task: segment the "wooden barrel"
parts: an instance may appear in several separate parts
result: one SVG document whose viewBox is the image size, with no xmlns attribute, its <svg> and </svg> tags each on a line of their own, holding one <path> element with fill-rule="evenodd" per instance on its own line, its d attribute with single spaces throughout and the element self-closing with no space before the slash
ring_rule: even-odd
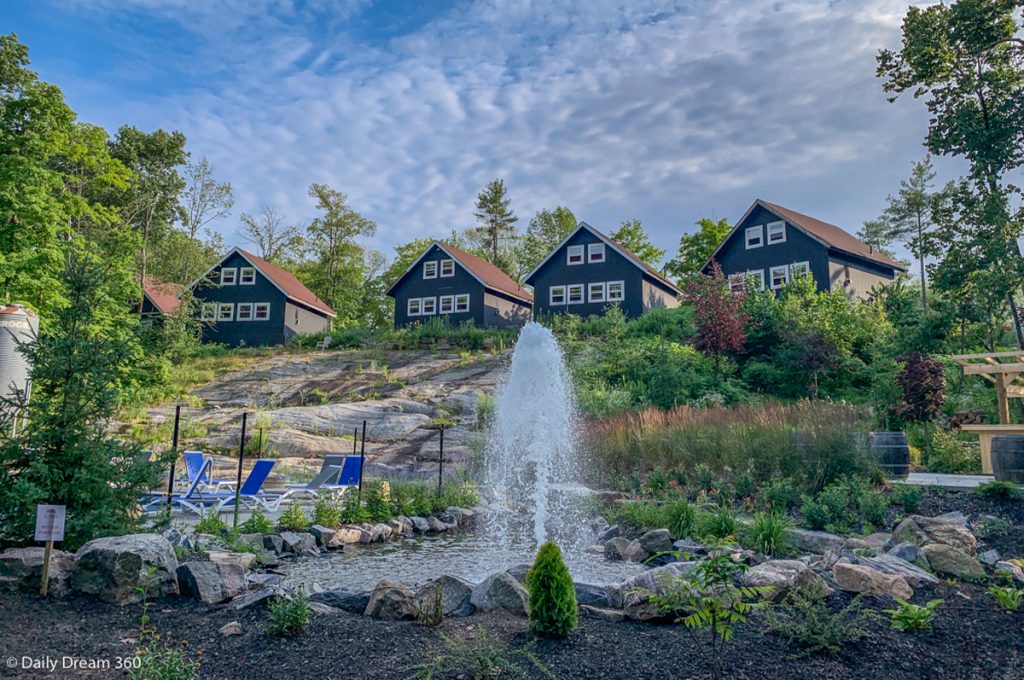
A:
<svg viewBox="0 0 1024 680">
<path fill-rule="evenodd" d="M 871 432 L 868 439 L 870 455 L 875 463 L 888 478 L 905 479 L 909 475 L 910 467 L 910 451 L 905 432 Z"/>
<path fill-rule="evenodd" d="M 991 447 L 991 460 L 994 477 L 998 481 L 1008 481 L 1024 485 L 1024 435 L 997 435 L 992 438 Z"/>
</svg>

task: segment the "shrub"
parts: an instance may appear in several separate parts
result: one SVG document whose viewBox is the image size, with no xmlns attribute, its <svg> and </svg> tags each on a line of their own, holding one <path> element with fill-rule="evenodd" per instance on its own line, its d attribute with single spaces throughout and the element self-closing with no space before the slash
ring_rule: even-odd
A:
<svg viewBox="0 0 1024 680">
<path fill-rule="evenodd" d="M 916 512 L 922 499 L 922 494 L 919 488 L 915 486 L 906 484 L 900 484 L 895 486 L 891 496 L 892 502 L 901 507 L 905 512 L 910 513 Z"/>
<path fill-rule="evenodd" d="M 1006 481 L 990 481 L 979 485 L 975 491 L 984 498 L 991 501 L 1006 502 L 1022 498 L 1022 492 L 1014 483 Z"/>
<path fill-rule="evenodd" d="M 219 514 L 214 507 L 201 516 L 194 528 L 195 533 L 200 534 L 207 534 L 217 536 L 222 536 L 227 530 L 227 526 L 220 518 Z"/>
<path fill-rule="evenodd" d="M 563 560 L 561 551 L 555 543 L 548 541 L 541 546 L 533 565 L 527 574 L 525 583 L 529 596 L 529 620 L 530 630 L 539 637 L 552 638 L 565 638 L 577 627 L 578 611 L 573 580 Z"/>
<path fill-rule="evenodd" d="M 325 495 L 318 497 L 314 504 L 313 517 L 313 523 L 319 525 L 331 528 L 336 528 L 341 526 L 342 522 L 342 506 L 340 500 L 331 496 Z"/>
<path fill-rule="evenodd" d="M 835 656 L 845 645 L 868 636 L 868 616 L 862 608 L 859 596 L 840 611 L 835 611 L 826 603 L 827 591 L 818 582 L 811 583 L 792 589 L 776 608 L 767 610 L 765 622 L 768 629 L 795 644 L 802 650 L 798 656 L 821 655 Z"/>
<path fill-rule="evenodd" d="M 281 530 L 297 532 L 303 532 L 309 529 L 311 523 L 303 508 L 293 502 L 283 514 L 278 518 L 278 526 Z"/>
<path fill-rule="evenodd" d="M 660 467 L 656 467 L 648 476 L 646 486 L 648 495 L 654 498 L 661 498 L 668 489 L 671 478 L 669 474 L 663 471 Z"/>
<path fill-rule="evenodd" d="M 748 471 L 745 471 L 733 476 L 732 483 L 734 497 L 739 500 L 752 496 L 756 488 L 756 484 L 752 474 Z"/>
<path fill-rule="evenodd" d="M 789 546 L 788 531 L 791 525 L 788 519 L 774 513 L 759 512 L 754 517 L 752 523 L 741 532 L 742 537 L 746 546 L 766 555 L 777 556 L 786 552 Z"/>
<path fill-rule="evenodd" d="M 369 519 L 380 522 L 389 520 L 392 516 L 391 512 L 390 497 L 390 486 L 387 481 L 377 480 L 365 486 L 366 499 L 365 504 L 365 511 Z"/>
<path fill-rule="evenodd" d="M 929 628 L 935 616 L 936 609 L 943 601 L 939 599 L 933 599 L 923 606 L 913 604 L 899 598 L 895 598 L 899 606 L 897 609 L 881 610 L 891 616 L 891 627 L 896 630 L 914 633 L 923 631 Z"/>
<path fill-rule="evenodd" d="M 480 505 L 480 499 L 476 485 L 470 482 L 460 482 L 462 483 L 451 484 L 443 488 L 439 503 L 437 507 L 438 510 L 453 506 L 464 508 L 472 508 Z"/>
<path fill-rule="evenodd" d="M 607 512 L 606 517 L 610 523 L 617 524 L 629 529 L 638 530 L 647 530 L 661 528 L 667 528 L 664 515 L 660 506 L 652 503 L 638 502 L 630 502 L 615 506 Z"/>
<path fill-rule="evenodd" d="M 390 501 L 392 514 L 404 516 L 428 516 L 433 510 L 434 498 L 436 494 L 434 487 L 426 482 L 422 481 L 390 481 Z"/>
<path fill-rule="evenodd" d="M 189 660 L 182 649 L 175 646 L 161 644 L 156 640 L 152 640 L 149 644 L 136 650 L 136 660 L 134 664 L 129 663 L 128 676 L 133 680 L 193 680 L 198 677 L 199 662 Z"/>
<path fill-rule="evenodd" d="M 694 482 L 699 490 L 711 490 L 719 488 L 722 485 L 720 481 L 708 465 L 704 464 L 698 464 L 694 469 Z"/>
<path fill-rule="evenodd" d="M 361 499 L 359 494 L 353 490 L 349 489 L 342 497 L 341 519 L 343 524 L 349 524 L 363 522 L 370 519 L 370 515 L 363 506 Z"/>
<path fill-rule="evenodd" d="M 884 522 L 885 514 L 889 504 L 889 500 L 883 493 L 872 491 L 868 491 L 861 494 L 857 500 L 857 507 L 862 518 L 867 522 L 875 526 L 881 526 Z"/>
<path fill-rule="evenodd" d="M 993 596 L 1001 608 L 1007 611 L 1017 611 L 1024 600 L 1024 590 L 1010 586 L 993 586 L 988 589 L 989 594 Z"/>
<path fill-rule="evenodd" d="M 477 395 L 476 406 L 477 427 L 483 431 L 489 428 L 494 416 L 496 405 L 496 401 L 493 395 L 486 393 L 481 393 Z"/>
<path fill-rule="evenodd" d="M 680 498 L 661 507 L 663 518 L 664 528 L 668 529 L 674 538 L 682 538 L 690 536 L 693 532 L 696 518 L 696 509 L 684 498 Z"/>
<path fill-rule="evenodd" d="M 735 535 L 737 526 L 736 516 L 730 508 L 723 505 L 713 511 L 703 513 L 698 517 L 697 524 L 698 533 L 703 537 L 710 537 L 720 539 L 725 539 Z"/>
<path fill-rule="evenodd" d="M 832 515 L 829 509 L 824 503 L 817 501 L 810 497 L 805 496 L 803 504 L 800 509 L 802 519 L 804 524 L 809 528 L 813 530 L 823 530 L 830 525 Z"/>
<path fill-rule="evenodd" d="M 955 474 L 980 473 L 980 460 L 975 450 L 965 442 L 958 439 L 955 435 L 942 431 L 936 431 L 933 436 L 931 451 L 928 460 L 928 469 L 933 472 Z"/>
<path fill-rule="evenodd" d="M 844 478 L 825 487 L 815 498 L 805 497 L 801 512 L 804 522 L 809 528 L 818 530 L 825 529 L 832 531 L 845 532 L 860 525 L 863 521 L 875 525 L 882 525 L 889 500 L 884 494 L 872 490 L 862 479 L 852 478 Z"/>
<path fill-rule="evenodd" d="M 300 592 L 290 598 L 279 596 L 274 597 L 269 604 L 269 612 L 272 623 L 270 630 L 271 634 L 284 637 L 294 637 L 304 632 L 309 625 L 312 615 L 312 611 L 309 598 L 304 592 Z"/>
<path fill-rule="evenodd" d="M 265 516 L 262 509 L 258 507 L 252 511 L 249 518 L 239 526 L 239 532 L 245 534 L 249 533 L 270 534 L 272 531 L 272 526 L 269 520 Z"/>
<path fill-rule="evenodd" d="M 784 513 L 796 508 L 801 503 L 801 493 L 798 487 L 791 481 L 787 479 L 782 479 L 774 482 L 764 489 L 763 496 L 765 502 L 769 508 L 777 512 Z"/>
</svg>

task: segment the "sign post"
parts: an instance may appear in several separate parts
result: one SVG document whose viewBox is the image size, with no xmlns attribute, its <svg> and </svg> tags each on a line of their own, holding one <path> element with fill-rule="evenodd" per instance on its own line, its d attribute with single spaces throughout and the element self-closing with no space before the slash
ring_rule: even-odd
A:
<svg viewBox="0 0 1024 680">
<path fill-rule="evenodd" d="M 54 542 L 60 542 L 64 540 L 64 533 L 66 514 L 66 506 L 60 505 L 38 505 L 37 510 L 35 533 L 35 541 L 45 542 L 45 549 L 41 582 L 41 596 L 46 597 L 48 592 L 49 566 Z"/>
</svg>

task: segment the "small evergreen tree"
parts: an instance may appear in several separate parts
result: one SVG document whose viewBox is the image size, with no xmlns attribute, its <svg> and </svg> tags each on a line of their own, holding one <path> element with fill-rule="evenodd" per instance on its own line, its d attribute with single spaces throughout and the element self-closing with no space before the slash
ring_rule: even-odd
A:
<svg viewBox="0 0 1024 680">
<path fill-rule="evenodd" d="M 479 193 L 474 213 L 479 225 L 467 231 L 467 236 L 479 244 L 485 252 L 485 258 L 495 264 L 501 265 L 500 249 L 502 241 L 506 241 L 515 237 L 515 223 L 519 220 L 510 206 L 511 199 L 507 195 L 507 191 L 502 179 L 495 179 L 488 184 L 486 188 Z"/>
<path fill-rule="evenodd" d="M 578 611 L 573 581 L 558 546 L 549 540 L 540 549 L 533 565 L 526 577 L 526 586 L 529 593 L 529 623 L 531 631 L 539 637 L 552 638 L 565 638 L 577 627 Z"/>
</svg>

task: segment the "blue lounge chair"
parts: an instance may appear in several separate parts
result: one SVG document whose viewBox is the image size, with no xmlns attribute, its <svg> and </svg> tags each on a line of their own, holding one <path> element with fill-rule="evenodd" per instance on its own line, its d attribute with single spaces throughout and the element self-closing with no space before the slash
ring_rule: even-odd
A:
<svg viewBox="0 0 1024 680">
<path fill-rule="evenodd" d="M 183 456 L 184 460 L 189 482 L 190 483 L 199 478 L 204 486 L 211 487 L 218 492 L 222 490 L 222 487 L 233 487 L 236 480 L 214 480 L 212 477 L 212 458 L 204 456 L 203 451 L 184 451 Z"/>
<path fill-rule="evenodd" d="M 171 504 L 180 506 L 184 500 L 186 502 L 191 499 L 199 495 L 199 489 L 203 482 L 203 477 L 208 474 L 208 469 L 213 461 L 205 460 L 196 471 L 196 476 L 184 494 L 171 494 Z M 166 494 L 160 494 L 154 493 L 142 500 L 142 508 L 143 512 L 147 512 L 159 509 L 168 503 L 168 498 Z"/>
<path fill-rule="evenodd" d="M 271 512 L 277 511 L 284 496 L 280 495 L 276 496 L 264 493 L 262 487 L 275 464 L 275 460 L 259 459 L 243 483 L 238 494 L 240 501 L 251 507 L 260 506 Z M 236 496 L 235 492 L 231 491 L 209 493 L 195 493 L 177 500 L 182 507 L 202 515 L 208 508 L 213 508 L 217 511 L 234 504 Z"/>
</svg>

